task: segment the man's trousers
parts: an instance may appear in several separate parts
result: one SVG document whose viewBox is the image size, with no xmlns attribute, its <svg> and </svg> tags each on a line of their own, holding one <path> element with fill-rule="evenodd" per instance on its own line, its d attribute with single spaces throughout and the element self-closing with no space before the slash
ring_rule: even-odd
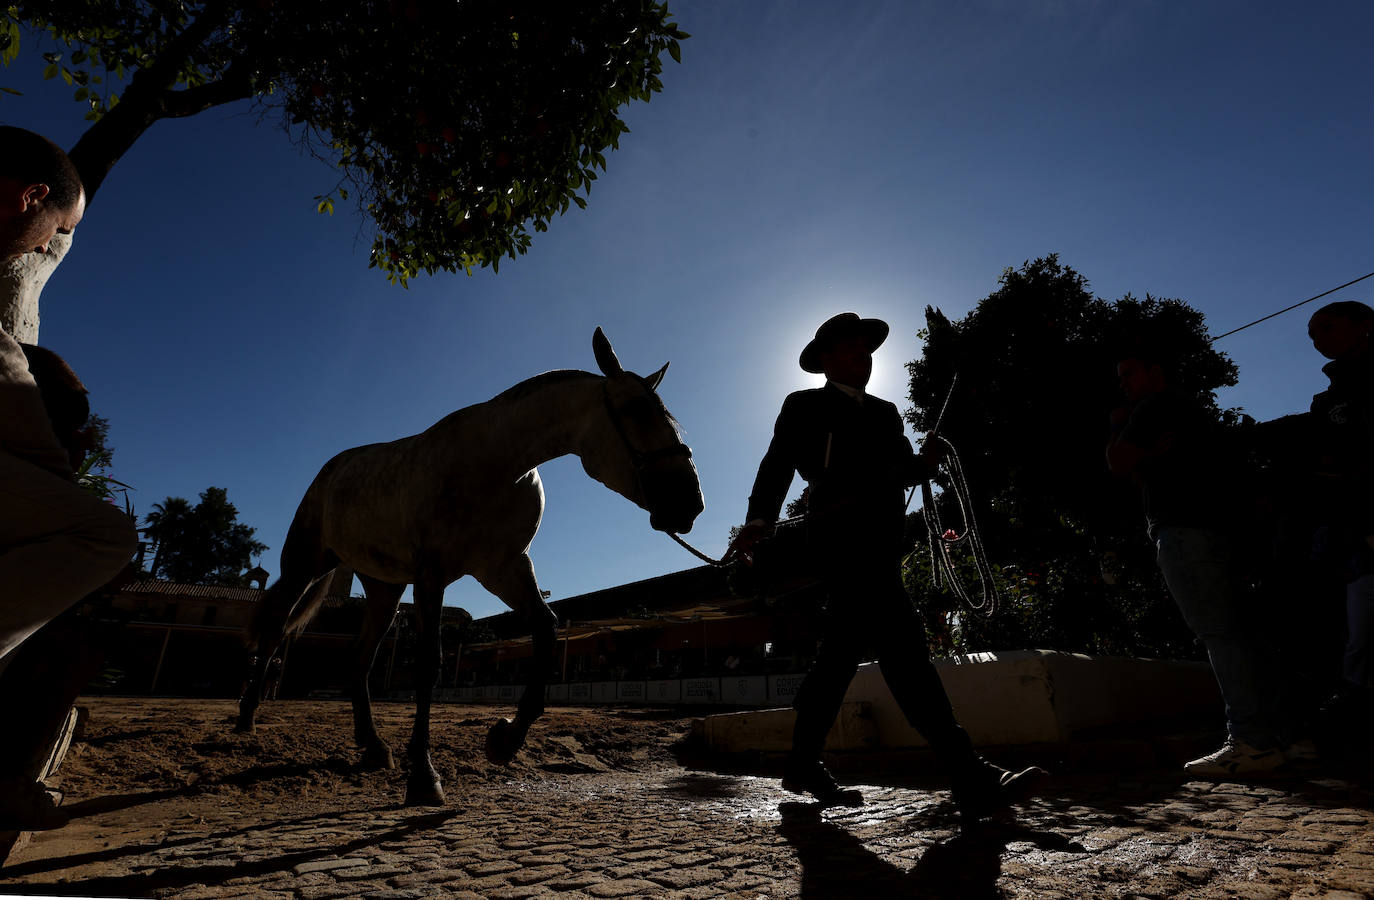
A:
<svg viewBox="0 0 1374 900">
<path fill-rule="evenodd" d="M 128 515 L 58 475 L 9 454 L 0 451 L 0 660 L 39 628 L 112 579 L 130 561 L 137 545 L 137 533 Z"/>
</svg>

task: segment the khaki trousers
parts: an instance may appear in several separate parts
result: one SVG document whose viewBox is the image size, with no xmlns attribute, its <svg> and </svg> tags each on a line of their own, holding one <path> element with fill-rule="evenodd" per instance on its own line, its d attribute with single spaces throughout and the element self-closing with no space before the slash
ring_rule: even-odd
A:
<svg viewBox="0 0 1374 900">
<path fill-rule="evenodd" d="M 130 561 L 138 543 L 134 524 L 123 511 L 81 489 L 75 483 L 5 452 L 0 452 L 0 660 L 9 654 L 32 633 L 114 577 Z"/>
</svg>

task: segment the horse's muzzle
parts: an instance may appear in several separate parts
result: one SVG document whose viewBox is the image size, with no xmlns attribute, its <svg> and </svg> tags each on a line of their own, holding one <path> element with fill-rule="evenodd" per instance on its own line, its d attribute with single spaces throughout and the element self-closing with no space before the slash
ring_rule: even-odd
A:
<svg viewBox="0 0 1374 900">
<path fill-rule="evenodd" d="M 692 498 L 680 500 L 674 503 L 655 503 L 650 506 L 650 524 L 653 529 L 670 533 L 685 534 L 690 532 L 696 517 L 705 509 L 703 500 L 698 490 Z"/>
</svg>

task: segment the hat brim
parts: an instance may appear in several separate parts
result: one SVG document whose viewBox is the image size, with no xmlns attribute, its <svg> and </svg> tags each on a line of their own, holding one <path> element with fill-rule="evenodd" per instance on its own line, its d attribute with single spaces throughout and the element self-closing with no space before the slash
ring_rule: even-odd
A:
<svg viewBox="0 0 1374 900">
<path fill-rule="evenodd" d="M 890 331 L 888 323 L 880 319 L 838 316 L 823 325 L 818 331 L 816 337 L 806 345 L 799 358 L 800 367 L 808 373 L 823 374 L 822 355 L 838 342 L 857 336 L 863 337 L 866 341 L 870 352 L 875 352 L 885 341 Z"/>
</svg>

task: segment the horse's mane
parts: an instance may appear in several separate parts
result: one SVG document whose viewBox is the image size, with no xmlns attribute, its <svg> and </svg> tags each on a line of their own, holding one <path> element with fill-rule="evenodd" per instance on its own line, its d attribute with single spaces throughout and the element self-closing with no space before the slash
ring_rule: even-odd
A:
<svg viewBox="0 0 1374 900">
<path fill-rule="evenodd" d="M 491 402 L 517 400 L 527 395 L 543 389 L 553 384 L 581 379 L 600 379 L 604 377 L 580 370 L 553 370 L 532 377 L 521 382 L 493 397 Z"/>
<path fill-rule="evenodd" d="M 516 400 L 554 384 L 579 380 L 604 380 L 604 376 L 581 370 L 553 370 L 532 377 L 515 385 L 492 398 L 489 402 L 494 403 Z M 681 439 L 685 435 L 680 424 L 662 402 L 657 393 L 651 390 L 650 395 L 656 403 L 658 408 Z"/>
</svg>

